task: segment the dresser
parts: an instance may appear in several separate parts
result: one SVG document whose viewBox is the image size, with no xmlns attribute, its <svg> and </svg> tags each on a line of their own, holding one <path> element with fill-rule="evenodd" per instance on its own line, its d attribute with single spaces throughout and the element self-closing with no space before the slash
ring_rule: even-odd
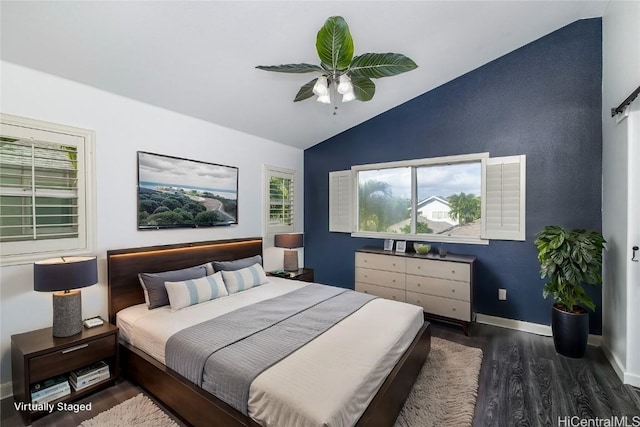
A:
<svg viewBox="0 0 640 427">
<path fill-rule="evenodd" d="M 409 303 L 423 307 L 426 317 L 459 324 L 467 335 L 469 325 L 474 319 L 473 300 L 474 268 L 476 256 L 449 254 L 444 257 L 434 254 L 422 255 L 414 253 L 401 253 L 374 247 L 364 247 L 355 252 L 355 290 L 380 297 Z"/>
</svg>

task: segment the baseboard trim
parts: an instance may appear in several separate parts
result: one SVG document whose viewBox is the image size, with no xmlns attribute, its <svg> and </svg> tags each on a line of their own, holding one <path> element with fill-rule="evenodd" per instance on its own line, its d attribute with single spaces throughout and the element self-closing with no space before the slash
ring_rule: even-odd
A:
<svg viewBox="0 0 640 427">
<path fill-rule="evenodd" d="M 608 346 L 604 342 L 601 347 L 607 359 L 617 375 L 622 382 L 624 382 L 625 370 L 622 364 L 618 358 L 613 354 Z"/>
<path fill-rule="evenodd" d="M 544 336 L 551 336 L 552 334 L 551 326 L 499 317 L 482 314 L 476 314 L 476 322 L 489 325 L 510 329 L 531 333 Z M 597 347 L 602 345 L 602 337 L 599 335 L 594 335 L 590 334 L 588 338 L 588 345 L 595 346 Z"/>
<path fill-rule="evenodd" d="M 624 374 L 624 378 L 623 382 L 626 384 L 630 385 L 637 388 L 640 388 L 640 375 L 628 373 L 628 372 Z"/>
<path fill-rule="evenodd" d="M 8 383 L 4 383 L 0 384 L 0 400 L 7 398 L 12 396 L 12 382 L 6 382 Z"/>
</svg>

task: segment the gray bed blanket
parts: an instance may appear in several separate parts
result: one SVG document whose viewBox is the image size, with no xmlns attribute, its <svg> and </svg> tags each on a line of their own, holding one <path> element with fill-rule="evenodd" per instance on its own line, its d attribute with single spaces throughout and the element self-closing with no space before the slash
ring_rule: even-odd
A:
<svg viewBox="0 0 640 427">
<path fill-rule="evenodd" d="M 295 291 L 242 308 L 183 330 L 171 336 L 166 345 L 165 352 L 166 364 L 191 381 L 209 391 L 241 412 L 247 414 L 248 393 L 251 383 L 260 373 L 318 336 L 360 308 L 375 297 L 339 288 L 320 285 L 308 285 Z"/>
</svg>

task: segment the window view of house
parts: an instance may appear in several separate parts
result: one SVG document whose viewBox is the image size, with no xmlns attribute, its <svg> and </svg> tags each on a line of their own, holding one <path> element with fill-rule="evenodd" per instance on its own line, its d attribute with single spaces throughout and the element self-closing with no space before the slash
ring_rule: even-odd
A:
<svg viewBox="0 0 640 427">
<path fill-rule="evenodd" d="M 358 175 L 358 231 L 405 234 L 435 234 L 451 236 L 480 237 L 481 231 L 481 161 L 474 162 L 392 168 L 360 171 Z M 415 197 L 416 215 L 412 213 L 413 199 Z M 415 172 L 415 190 L 412 187 L 412 176 Z M 415 231 L 411 228 L 415 221 Z"/>
</svg>

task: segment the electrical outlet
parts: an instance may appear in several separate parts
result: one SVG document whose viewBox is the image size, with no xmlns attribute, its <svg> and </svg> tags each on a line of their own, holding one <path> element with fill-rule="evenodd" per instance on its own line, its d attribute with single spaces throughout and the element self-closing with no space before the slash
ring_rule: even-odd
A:
<svg viewBox="0 0 640 427">
<path fill-rule="evenodd" d="M 500 288 L 499 290 L 498 288 L 498 299 L 501 300 L 506 300 L 507 298 L 507 290 L 505 289 Z"/>
</svg>

